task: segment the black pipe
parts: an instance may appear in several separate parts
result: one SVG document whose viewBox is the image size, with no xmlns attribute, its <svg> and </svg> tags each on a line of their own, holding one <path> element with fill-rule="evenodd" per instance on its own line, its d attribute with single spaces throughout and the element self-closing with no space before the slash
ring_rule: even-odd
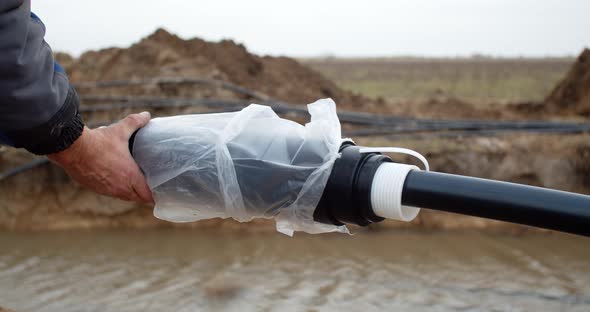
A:
<svg viewBox="0 0 590 312">
<path fill-rule="evenodd" d="M 407 176 L 402 193 L 402 204 L 406 205 L 498 220 L 555 230 L 585 236 L 590 236 L 590 196 L 512 183 L 434 172 L 412 171 Z"/>
<path fill-rule="evenodd" d="M 586 236 L 590 236 L 590 196 L 512 183 L 442 173 L 419 171 L 415 170 L 407 175 L 402 192 L 402 205 L 450 212 L 521 224 Z M 314 212 L 314 220 L 322 223 L 338 225 L 349 223 L 364 226 L 384 220 L 372 211 L 371 195 L 372 181 L 378 167 L 385 162 L 392 162 L 389 157 L 376 153 L 360 153 L 360 148 L 347 140 L 340 148 L 340 157 L 336 160 L 321 199 Z M 288 170 L 279 174 L 280 169 L 261 162 L 254 164 L 236 164 L 236 172 L 240 185 L 256 185 L 264 175 L 272 175 L 274 180 L 283 179 L 275 185 L 282 185 L 289 181 Z M 280 191 L 287 191 L 297 195 L 299 191 L 286 188 L 262 191 L 255 188 L 249 188 L 242 194 L 247 201 L 249 208 L 259 209 L 266 203 L 276 203 L 270 198 Z M 277 207 L 268 207 L 270 216 Z M 230 147 L 231 153 L 241 153 L 240 149 L 234 150 Z M 133 135 L 130 139 L 130 151 L 134 141 Z M 186 176 L 188 184 L 194 177 Z"/>
</svg>

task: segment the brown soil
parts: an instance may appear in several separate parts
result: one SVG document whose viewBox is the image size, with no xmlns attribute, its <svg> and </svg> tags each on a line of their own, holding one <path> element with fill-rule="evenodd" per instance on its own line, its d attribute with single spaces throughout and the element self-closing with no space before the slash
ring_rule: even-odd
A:
<svg viewBox="0 0 590 312">
<path fill-rule="evenodd" d="M 490 104 L 484 108 L 477 108 L 472 104 L 457 98 L 443 94 L 438 94 L 424 101 L 405 101 L 396 103 L 389 105 L 394 107 L 387 113 L 403 116 L 411 116 L 417 118 L 444 119 L 523 119 L 521 113 L 514 117 L 510 110 L 501 109 L 501 105 Z"/>
<path fill-rule="evenodd" d="M 585 49 L 579 56 L 574 64 L 571 68 L 566 76 L 554 89 L 546 99 L 546 108 L 552 112 L 569 113 L 590 117 L 590 49 Z"/>
<path fill-rule="evenodd" d="M 351 109 L 360 109 L 368 100 L 341 89 L 320 74 L 290 58 L 284 57 L 257 56 L 248 52 L 244 46 L 229 40 L 218 42 L 209 42 L 196 38 L 185 41 L 161 28 L 127 49 L 112 48 L 84 53 L 78 60 L 64 54 L 58 54 L 58 59 L 63 65 L 71 80 L 75 82 L 163 77 L 194 77 L 216 79 L 226 81 L 267 94 L 277 99 L 294 103 L 306 104 L 321 98 L 331 97 L 338 103 Z"/>
</svg>

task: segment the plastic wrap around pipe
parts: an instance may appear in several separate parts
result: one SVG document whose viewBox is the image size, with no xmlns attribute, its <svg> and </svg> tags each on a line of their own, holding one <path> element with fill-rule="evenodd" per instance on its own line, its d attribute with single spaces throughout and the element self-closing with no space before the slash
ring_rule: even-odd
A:
<svg viewBox="0 0 590 312">
<path fill-rule="evenodd" d="M 290 235 L 296 230 L 314 233 L 337 231 L 346 232 L 346 227 L 324 224 L 314 221 L 313 214 L 322 194 L 341 143 L 340 123 L 337 117 L 335 103 L 328 98 L 308 105 L 311 121 L 304 126 L 292 121 L 279 118 L 270 107 L 253 104 L 238 112 L 230 113 L 186 115 L 154 119 L 138 132 L 133 143 L 132 152 L 136 161 L 144 172 L 155 199 L 154 215 L 161 219 L 176 222 L 186 222 L 214 218 L 231 218 L 243 222 L 256 218 L 276 218 L 278 231 Z"/>
</svg>

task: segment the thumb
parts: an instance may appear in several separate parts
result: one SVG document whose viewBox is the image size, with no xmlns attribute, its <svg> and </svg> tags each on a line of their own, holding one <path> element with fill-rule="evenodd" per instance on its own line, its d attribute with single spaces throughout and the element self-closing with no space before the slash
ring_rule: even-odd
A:
<svg viewBox="0 0 590 312">
<path fill-rule="evenodd" d="M 150 121 L 151 116 L 149 112 L 146 111 L 138 114 L 133 114 L 129 115 L 117 123 L 115 126 L 122 128 L 124 137 L 128 139 L 131 135 L 134 132 L 138 129 L 146 125 Z"/>
</svg>

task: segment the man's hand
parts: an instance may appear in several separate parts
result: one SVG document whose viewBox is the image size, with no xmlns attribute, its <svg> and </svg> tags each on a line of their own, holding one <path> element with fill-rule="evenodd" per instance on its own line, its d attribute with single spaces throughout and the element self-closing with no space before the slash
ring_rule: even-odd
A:
<svg viewBox="0 0 590 312">
<path fill-rule="evenodd" d="M 131 155 L 128 146 L 129 139 L 133 132 L 147 124 L 150 119 L 150 115 L 147 111 L 139 114 L 132 114 L 115 124 L 95 129 L 84 128 L 82 135 L 66 150 L 53 154 L 48 155 L 49 159 L 62 167 L 68 175 L 82 185 L 98 193 L 130 201 L 153 203 L 152 195 L 143 175 Z"/>
</svg>

